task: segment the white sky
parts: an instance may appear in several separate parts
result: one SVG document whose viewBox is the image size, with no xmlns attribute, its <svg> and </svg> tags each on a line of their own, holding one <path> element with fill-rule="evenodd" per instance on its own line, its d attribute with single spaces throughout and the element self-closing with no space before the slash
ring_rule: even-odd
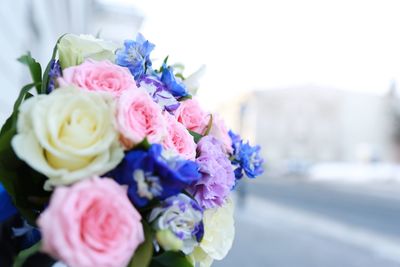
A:
<svg viewBox="0 0 400 267">
<path fill-rule="evenodd" d="M 316 0 L 279 0 L 274 1 L 256 0 L 237 1 L 233 0 L 167 0 L 120 0 L 133 3 L 147 16 L 141 32 L 156 45 L 155 57 L 162 58 L 169 53 L 171 62 L 181 61 L 192 71 L 202 64 L 207 64 L 207 73 L 203 81 L 201 90 L 205 97 L 217 94 L 217 98 L 256 88 L 266 88 L 283 87 L 310 84 L 352 90 L 363 90 L 368 92 L 385 93 L 393 79 L 400 82 L 400 1 L 377 0 L 373 1 L 339 0 L 326 1 Z"/>
</svg>

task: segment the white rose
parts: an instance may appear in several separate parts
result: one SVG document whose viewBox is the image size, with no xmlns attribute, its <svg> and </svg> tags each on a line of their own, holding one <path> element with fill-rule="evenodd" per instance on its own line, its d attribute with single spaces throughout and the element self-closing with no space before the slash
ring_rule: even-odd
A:
<svg viewBox="0 0 400 267">
<path fill-rule="evenodd" d="M 84 60 L 88 58 L 93 59 L 98 61 L 103 60 L 109 60 L 113 62 L 115 58 L 115 53 L 117 46 L 111 42 L 105 41 L 101 39 L 96 38 L 91 35 L 81 35 L 67 34 L 63 36 L 57 46 L 58 50 L 60 64 L 63 69 L 68 67 L 77 65 L 81 64 Z"/>
<path fill-rule="evenodd" d="M 216 208 L 205 210 L 203 215 L 204 231 L 204 235 L 202 240 L 199 245 L 189 257 L 193 264 L 198 263 L 200 267 L 208 267 L 212 265 L 213 260 L 222 260 L 228 253 L 232 246 L 235 234 L 233 213 L 234 211 L 234 206 L 232 200 L 229 198 L 223 206 Z"/>
<path fill-rule="evenodd" d="M 49 177 L 45 184 L 45 189 L 50 190 L 53 186 L 70 184 L 85 178 L 89 178 L 94 175 L 101 175 L 115 167 L 123 158 L 123 150 L 118 141 L 118 136 L 114 123 L 114 110 L 111 96 L 102 93 L 88 92 L 71 86 L 57 89 L 48 95 L 38 95 L 27 100 L 20 106 L 17 127 L 17 133 L 12 140 L 12 146 L 17 156 L 23 160 L 35 170 Z"/>
</svg>

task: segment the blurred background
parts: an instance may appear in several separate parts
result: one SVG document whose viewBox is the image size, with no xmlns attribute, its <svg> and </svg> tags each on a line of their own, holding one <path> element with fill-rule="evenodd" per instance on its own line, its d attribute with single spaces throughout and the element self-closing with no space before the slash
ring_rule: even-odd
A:
<svg viewBox="0 0 400 267">
<path fill-rule="evenodd" d="M 230 127 L 255 144 L 261 144 L 265 161 L 265 175 L 255 180 L 247 180 L 238 188 L 236 217 L 237 235 L 232 251 L 224 261 L 216 262 L 214 266 L 323 267 L 353 266 L 368 267 L 385 267 L 400 266 L 400 98 L 398 85 L 400 78 L 400 2 L 387 0 L 372 1 L 342 0 L 329 1 L 313 0 L 282 0 L 278 1 L 238 0 L 201 1 L 185 0 L 1 0 L 0 5 L 0 78 L 2 82 L 0 101 L 0 120 L 2 124 L 9 114 L 20 87 L 29 81 L 28 70 L 16 61 L 17 57 L 29 50 L 43 65 L 47 63 L 58 36 L 66 32 L 94 34 L 121 43 L 125 39 L 133 39 L 138 31 L 157 46 L 153 54 L 155 67 L 169 54 L 171 63 L 184 63 L 186 76 L 206 64 L 207 71 L 201 82 L 199 97 L 203 107 L 221 113 Z"/>
</svg>

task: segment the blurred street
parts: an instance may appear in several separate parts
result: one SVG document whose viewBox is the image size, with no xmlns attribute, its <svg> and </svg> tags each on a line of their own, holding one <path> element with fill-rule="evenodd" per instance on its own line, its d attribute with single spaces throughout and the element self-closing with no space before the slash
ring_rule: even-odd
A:
<svg viewBox="0 0 400 267">
<path fill-rule="evenodd" d="M 347 185 L 313 183 L 305 181 L 291 180 L 273 180 L 261 179 L 247 184 L 247 197 L 243 207 L 240 207 L 240 201 L 237 197 L 236 222 L 237 234 L 233 249 L 224 261 L 214 263 L 216 267 L 230 266 L 269 267 L 389 267 L 400 266 L 400 194 L 396 186 L 384 185 L 359 185 L 353 188 Z"/>
</svg>

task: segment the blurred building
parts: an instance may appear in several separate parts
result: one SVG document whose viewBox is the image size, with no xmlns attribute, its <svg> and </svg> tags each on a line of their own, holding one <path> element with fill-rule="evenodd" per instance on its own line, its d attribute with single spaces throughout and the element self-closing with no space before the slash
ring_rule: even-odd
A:
<svg viewBox="0 0 400 267">
<path fill-rule="evenodd" d="M 298 174 L 305 173 L 312 164 L 324 162 L 376 162 L 381 161 L 390 162 L 395 160 L 393 136 L 395 126 L 392 109 L 394 95 L 380 96 L 358 92 L 344 91 L 312 86 L 270 90 L 256 91 L 248 96 L 242 104 L 241 113 L 243 134 L 251 138 L 254 142 L 262 145 L 267 165 L 271 173 L 275 171 Z"/>
</svg>

